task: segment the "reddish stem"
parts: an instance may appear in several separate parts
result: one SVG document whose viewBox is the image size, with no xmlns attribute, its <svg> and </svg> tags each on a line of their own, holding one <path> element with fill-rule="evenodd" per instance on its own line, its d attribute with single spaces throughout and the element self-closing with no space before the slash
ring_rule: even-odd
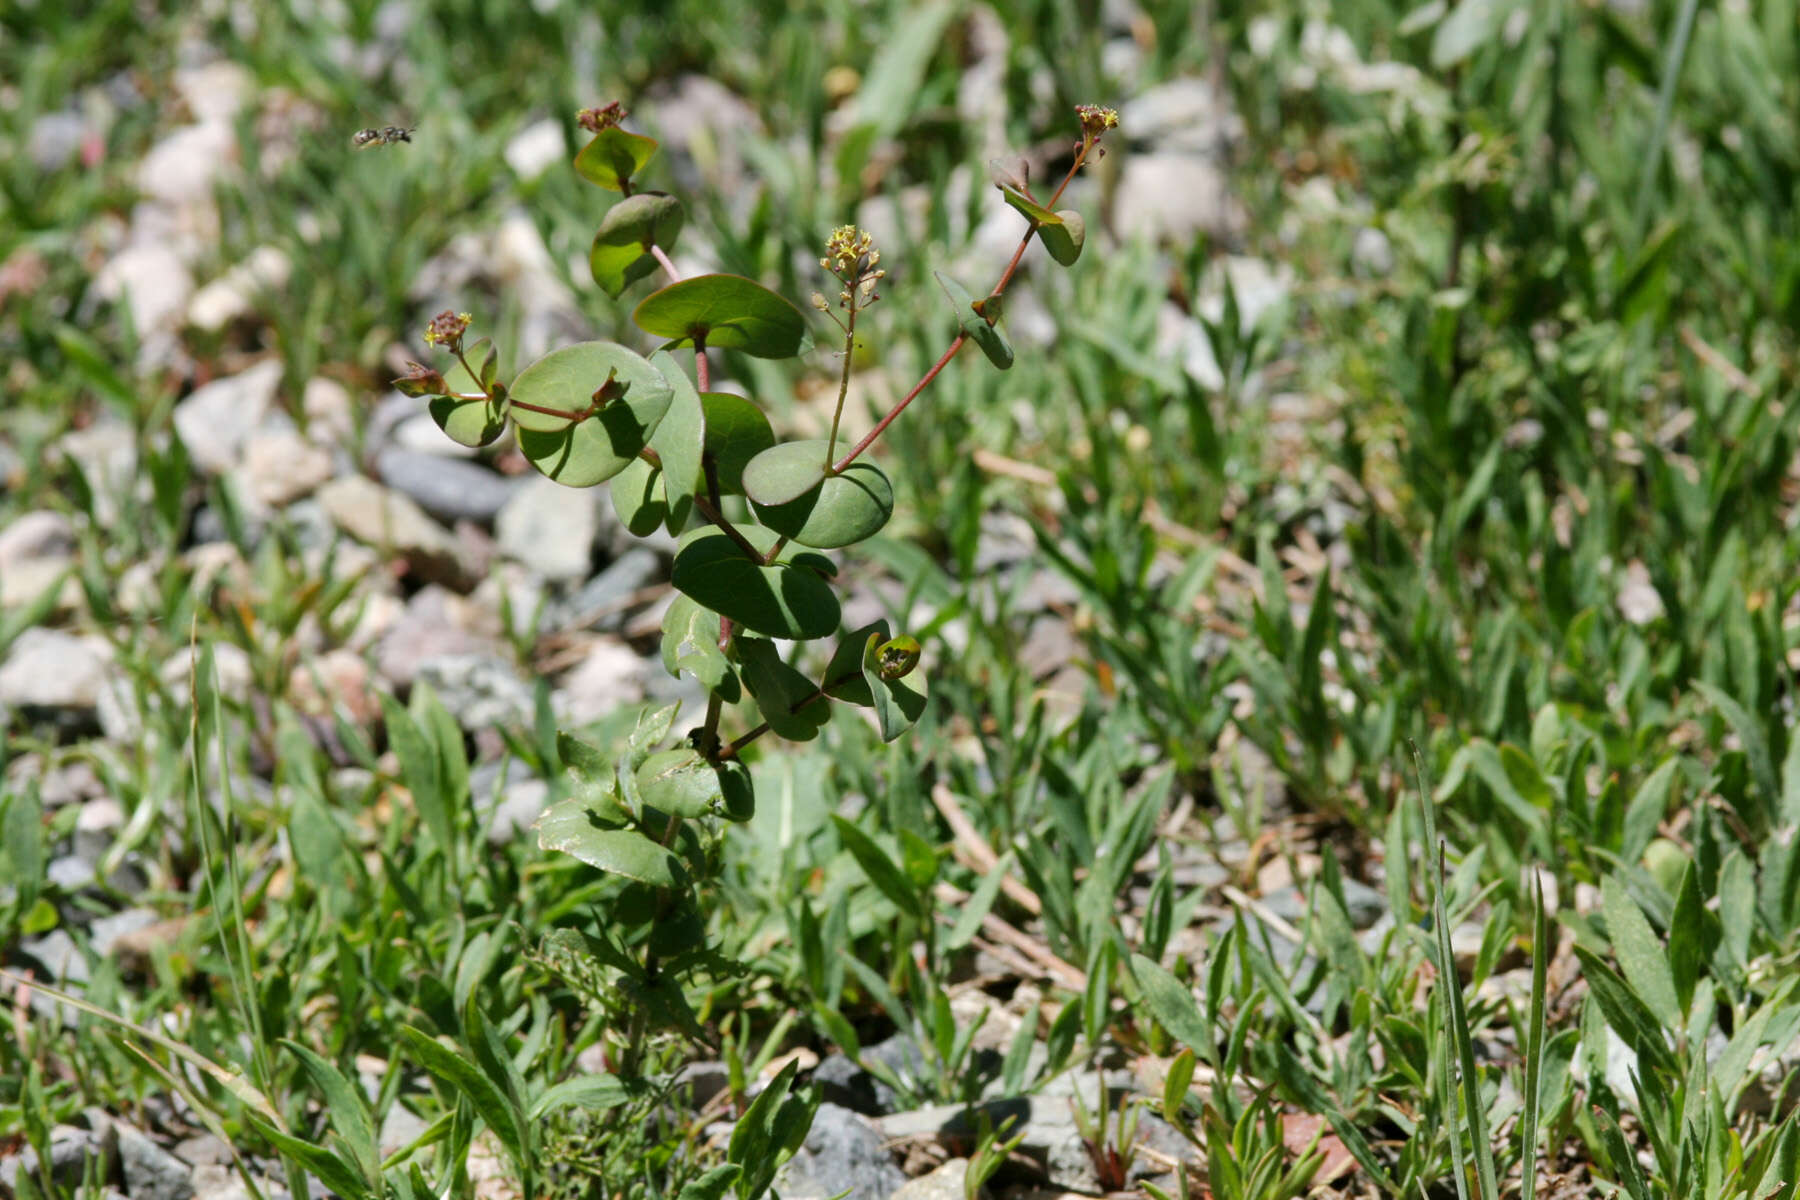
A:
<svg viewBox="0 0 1800 1200">
<path fill-rule="evenodd" d="M 832 474 L 841 473 L 858 458 L 945 367 L 967 339 L 967 333 L 959 333 L 942 356 L 898 403 L 841 459 L 831 467 Z M 996 285 L 990 291 L 989 296 L 1000 295 L 1010 283 L 1036 231 L 1034 226 L 1027 230 Z M 1049 208 L 1055 204 L 1081 167 L 1092 144 L 1084 140 L 1068 172 L 1044 207 Z"/>
</svg>

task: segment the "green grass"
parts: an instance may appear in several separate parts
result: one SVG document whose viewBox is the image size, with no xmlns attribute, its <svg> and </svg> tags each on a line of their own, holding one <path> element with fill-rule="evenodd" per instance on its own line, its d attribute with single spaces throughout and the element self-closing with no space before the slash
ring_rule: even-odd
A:
<svg viewBox="0 0 1800 1200">
<path fill-rule="evenodd" d="M 670 80 L 698 71 L 742 96 L 764 127 L 739 148 L 756 189 L 689 195 L 687 242 L 804 302 L 826 232 L 853 217 L 854 179 L 887 194 L 987 168 L 954 107 L 971 35 L 964 15 L 925 40 L 912 5 L 685 5 L 667 17 L 461 0 L 391 33 L 366 77 L 342 65 L 337 42 L 374 46 L 375 5 L 307 18 L 267 5 L 252 29 L 121 4 L 1 14 L 0 260 L 42 257 L 38 290 L 0 301 L 6 441 L 23 466 L 0 494 L 0 524 L 45 507 L 75 520 L 78 612 L 31 606 L 0 613 L 0 650 L 34 624 L 100 633 L 113 647 L 142 728 L 129 742 L 69 736 L 13 714 L 0 793 L 0 947 L 136 903 L 185 922 L 141 959 L 93 958 L 82 998 L 96 1008 L 70 1028 L 7 1004 L 0 1024 L 0 1131 L 37 1145 L 91 1104 L 128 1115 L 177 1090 L 269 1179 L 312 1172 L 337 1192 L 466 1193 L 471 1153 L 498 1156 L 525 1190 L 562 1196 L 720 1195 L 728 1162 L 753 1180 L 803 1115 L 804 1090 L 769 1089 L 731 1148 L 706 1137 L 708 1120 L 749 1109 L 758 1075 L 790 1048 L 857 1051 L 898 1031 L 918 1043 L 923 1070 L 900 1089 L 919 1104 L 1036 1088 L 1121 1046 L 1173 1081 L 1148 1100 L 1216 1165 L 1161 1195 L 1300 1196 L 1342 1158 L 1325 1194 L 1791 1197 L 1800 1153 L 1793 1049 L 1800 1034 L 1800 468 L 1794 332 L 1800 313 L 1800 14 L 1789 0 L 1629 12 L 1552 0 L 1433 10 L 1356 0 L 1322 17 L 1149 5 L 1131 78 L 1107 79 L 1089 5 L 1008 5 L 1002 130 L 1015 146 L 1070 138 L 1069 104 L 1117 101 L 1184 73 L 1218 79 L 1246 124 L 1231 176 L 1250 221 L 1239 241 L 1158 247 L 1093 231 L 1081 263 L 1022 281 L 1055 319 L 1055 339 L 1004 374 L 965 354 L 882 443 L 903 520 L 842 562 L 844 578 L 891 580 L 894 616 L 924 643 L 935 700 L 915 733 L 891 746 L 842 717 L 811 747 L 757 743 L 758 817 L 723 841 L 714 972 L 685 997 L 689 1034 L 634 1038 L 616 974 L 587 956 L 630 889 L 522 837 L 491 847 L 469 796 L 470 745 L 423 688 L 389 707 L 379 734 L 339 714 L 325 739 L 296 706 L 297 646 L 344 644 L 377 583 L 279 527 L 262 538 L 170 438 L 168 412 L 192 380 L 135 369 L 139 333 L 92 292 L 93 238 L 131 210 L 134 162 L 182 119 L 169 83 L 184 36 L 198 31 L 249 71 L 260 96 L 285 88 L 318 113 L 288 145 L 241 117 L 245 182 L 221 187 L 214 271 L 267 244 L 308 265 L 243 324 L 187 345 L 207 371 L 277 353 L 291 393 L 315 374 L 345 380 L 364 409 L 429 317 L 409 293 L 423 262 L 522 204 L 558 260 L 581 257 L 604 205 L 566 169 L 521 188 L 500 155 L 518 129 L 587 104 L 619 96 L 651 128 Z M 929 273 L 961 261 L 942 206 L 886 252 L 867 365 L 903 388 L 942 351 L 952 324 Z M 949 1003 L 973 973 L 985 914 L 1021 930 L 1058 964 L 989 986 L 997 1005 L 1022 981 L 1045 990 L 998 1063 L 971 1051 Z M 76 811 L 46 808 L 37 778 L 80 763 L 124 810 L 100 874 L 126 864 L 151 881 L 136 898 L 104 882 L 73 896 L 45 876 Z M 124 69 L 145 101 L 103 122 L 99 164 L 38 171 L 21 149 L 37 115 L 84 102 Z M 723 1058 L 731 1080 L 719 1107 L 577 1081 L 628 1050 L 664 1079 L 692 1058 Z M 65 430 L 122 419 L 136 442 L 146 502 L 109 505 L 97 467 L 49 453 Z M 1189 870 L 1215 858 L 1240 896 L 1289 869 L 1308 896 L 1291 962 L 1255 916 Z M 783 424 L 835 366 L 725 359 L 726 369 Z M 1209 392 L 1154 350 L 1159 308 L 1198 312 L 1226 384 Z M 893 101 L 862 110 L 892 150 L 870 158 L 836 135 L 824 73 L 842 65 Z M 1287 266 L 1291 293 L 1246 330 L 1219 264 L 1228 252 Z M 221 513 L 243 567 L 200 581 L 184 539 L 200 502 Z M 504 735 L 509 770 L 555 778 L 561 758 L 550 714 Z M 507 347 L 522 309 L 500 281 L 478 277 L 456 303 Z M 1067 621 L 1073 675 L 1031 679 L 1020 654 L 1045 616 Z M 171 684 L 192 643 L 212 662 L 242 650 L 248 691 Z M 1035 904 L 999 887 L 933 799 L 946 793 Z M 627 308 L 587 286 L 578 265 L 569 281 L 600 336 L 631 339 Z M 990 570 L 982 531 L 1004 515 L 1033 531 L 1013 570 Z M 349 132 L 393 120 L 421 126 L 414 146 L 351 155 Z M 403 1107 L 428 1133 L 385 1163 L 366 1136 Z M 1356 930 L 1347 879 L 1381 893 L 1392 922 Z M 1381 274 L 1352 248 L 1373 229 L 1392 251 Z M 1324 1118 L 1311 1149 L 1283 1140 L 1300 1116 Z M 582 736 L 600 745 L 632 729 L 631 711 Z"/>
</svg>

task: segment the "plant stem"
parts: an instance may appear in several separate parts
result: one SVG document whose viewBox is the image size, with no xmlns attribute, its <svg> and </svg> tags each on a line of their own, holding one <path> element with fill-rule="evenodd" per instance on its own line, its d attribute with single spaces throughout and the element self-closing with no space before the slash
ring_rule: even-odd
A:
<svg viewBox="0 0 1800 1200">
<path fill-rule="evenodd" d="M 827 473 L 835 473 L 832 462 L 846 399 L 855 343 L 855 329 L 858 312 L 856 300 L 858 290 L 853 281 L 849 288 L 848 319 L 845 325 L 845 346 L 839 387 L 825 460 Z"/>
<path fill-rule="evenodd" d="M 831 474 L 841 473 L 863 453 L 952 359 L 969 336 L 965 333 L 958 333 L 942 356 L 913 387 L 845 456 L 830 467 Z M 1014 276 L 1036 231 L 1034 226 L 1027 230 L 996 285 L 989 291 L 989 296 L 1001 295 Z M 1084 163 L 1092 144 L 1084 141 L 1069 170 L 1044 207 L 1049 208 L 1055 204 Z M 840 411 L 843 402 L 840 391 Z"/>
<path fill-rule="evenodd" d="M 680 282 L 682 277 L 672 261 L 661 247 L 653 243 L 648 250 L 661 266 L 672 282 Z"/>
</svg>

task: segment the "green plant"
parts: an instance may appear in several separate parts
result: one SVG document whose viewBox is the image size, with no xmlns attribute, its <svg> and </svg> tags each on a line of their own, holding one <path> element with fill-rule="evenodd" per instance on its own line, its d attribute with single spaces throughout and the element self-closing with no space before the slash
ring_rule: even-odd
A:
<svg viewBox="0 0 1800 1200">
<path fill-rule="evenodd" d="M 865 453 L 968 341 L 1004 370 L 1015 354 L 998 326 L 1006 288 L 1034 237 L 1064 266 L 1074 263 L 1086 237 L 1082 217 L 1052 206 L 1116 121 L 1114 113 L 1084 106 L 1068 175 L 1043 204 L 1022 179 L 1007 177 L 998 186 L 1028 226 L 1010 265 L 979 300 L 941 271 L 936 279 L 950 298 L 959 328 L 935 364 L 868 432 L 852 443 L 842 425 L 861 316 L 881 298 L 881 253 L 868 234 L 847 225 L 832 233 L 820 264 L 840 286 L 835 301 L 811 297 L 843 336 L 837 398 L 827 438 L 777 443 L 770 422 L 752 399 L 713 390 L 712 351 L 776 360 L 806 352 L 812 340 L 799 308 L 752 280 L 727 273 L 682 280 L 669 256 L 685 218 L 679 201 L 636 182 L 658 145 L 622 128 L 618 104 L 580 114 L 593 137 L 574 160 L 582 178 L 624 196 L 603 218 L 588 257 L 595 281 L 612 297 L 661 269 L 672 281 L 637 304 L 632 320 L 663 344 L 646 358 L 615 342 L 591 342 L 558 348 L 503 382 L 492 346 L 464 342 L 471 316 L 446 312 L 434 319 L 425 337 L 456 360 L 449 375 L 416 363 L 396 386 L 422 398 L 445 433 L 467 446 L 488 445 L 512 426 L 521 452 L 547 477 L 575 488 L 607 483 L 622 523 L 640 537 L 662 527 L 680 537 L 672 577 L 679 595 L 663 621 L 663 663 L 672 675 L 692 675 L 708 691 L 702 723 L 675 738 L 675 706 L 644 713 L 621 743 L 595 743 L 560 734 L 553 751 L 567 791 L 538 821 L 539 840 L 621 880 L 589 933 L 561 940 L 559 953 L 596 964 L 614 983 L 604 1009 L 618 1021 L 609 1052 L 622 1080 L 642 1079 L 651 1035 L 665 1030 L 709 1041 L 685 996 L 690 980 L 741 973 L 706 936 L 726 828 L 753 816 L 756 800 L 743 752 L 767 732 L 800 742 L 816 737 L 835 701 L 871 710 L 883 740 L 899 738 L 922 717 L 927 697 L 920 642 L 880 622 L 846 633 L 815 675 L 781 655 L 776 640 L 811 642 L 838 633 L 841 618 L 828 551 L 865 541 L 886 525 L 894 510 L 893 486 Z M 931 928 L 928 902 L 852 824 L 838 830 L 883 892 Z M 951 1077 L 968 1054 L 970 1029 L 958 1036 L 940 991 L 929 1038 Z M 742 703 L 761 720 L 732 738 L 722 734 L 727 708 Z M 752 1173 L 735 1183 L 741 1196 L 757 1195 L 768 1181 Z M 692 381 L 670 352 L 692 349 Z M 390 728 L 406 729 L 404 714 L 390 706 Z"/>
</svg>

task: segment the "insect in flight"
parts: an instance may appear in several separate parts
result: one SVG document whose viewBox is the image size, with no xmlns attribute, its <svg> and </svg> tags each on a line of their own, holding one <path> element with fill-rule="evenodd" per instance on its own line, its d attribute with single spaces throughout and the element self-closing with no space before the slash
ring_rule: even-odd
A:
<svg viewBox="0 0 1800 1200">
<path fill-rule="evenodd" d="M 354 148 L 364 149 L 374 146 L 392 145 L 402 142 L 411 143 L 410 135 L 417 127 L 405 128 L 391 125 L 381 128 L 366 128 L 353 133 L 352 142 Z"/>
</svg>

